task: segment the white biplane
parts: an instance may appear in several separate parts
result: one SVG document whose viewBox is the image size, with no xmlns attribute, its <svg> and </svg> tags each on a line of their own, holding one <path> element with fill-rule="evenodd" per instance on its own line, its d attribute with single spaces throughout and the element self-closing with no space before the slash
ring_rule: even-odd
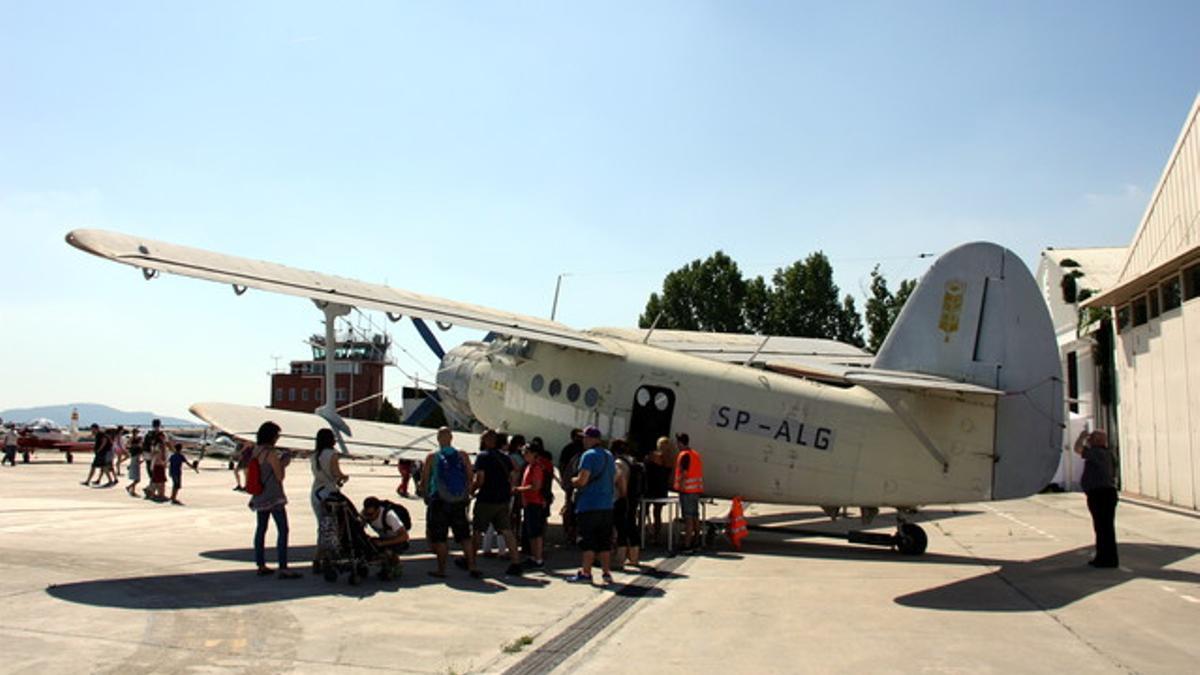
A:
<svg viewBox="0 0 1200 675">
<path fill-rule="evenodd" d="M 904 553 L 920 554 L 926 548 L 926 534 L 910 517 L 920 506 L 1020 498 L 1043 490 L 1058 466 L 1064 410 L 1057 347 L 1047 308 L 1027 268 L 1012 251 L 990 243 L 965 244 L 939 257 L 913 292 L 876 356 L 830 340 L 627 329 L 578 330 L 555 322 L 264 262 L 109 232 L 77 229 L 67 235 L 68 243 L 84 251 L 141 269 L 147 280 L 165 272 L 230 284 L 239 295 L 248 287 L 310 299 L 325 313 L 327 342 L 333 344 L 333 321 L 354 307 L 385 312 L 393 321 L 408 315 L 441 358 L 437 390 L 441 405 L 454 417 L 546 439 L 565 439 L 571 429 L 594 423 L 609 435 L 645 447 L 674 432 L 687 432 L 705 460 L 705 494 L 761 502 L 823 506 L 830 515 L 852 505 L 871 515 L 883 507 L 897 509 L 897 531 L 892 537 L 850 537 L 853 541 L 892 545 Z M 287 433 L 310 438 L 320 426 L 333 425 L 359 453 L 389 456 L 396 450 L 420 453 L 434 448 L 430 430 L 341 420 L 334 411 L 330 380 L 324 406 L 313 415 L 220 404 L 196 404 L 193 413 L 242 438 L 265 419 L 275 419 Z M 487 330 L 488 338 L 443 352 L 423 321 Z"/>
</svg>

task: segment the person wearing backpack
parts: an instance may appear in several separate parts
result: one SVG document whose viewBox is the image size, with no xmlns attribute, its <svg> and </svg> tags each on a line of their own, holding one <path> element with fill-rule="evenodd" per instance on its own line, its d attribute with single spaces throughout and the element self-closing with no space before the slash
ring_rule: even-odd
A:
<svg viewBox="0 0 1200 675">
<path fill-rule="evenodd" d="M 472 577 L 478 578 L 482 576 L 477 569 L 467 510 L 469 499 L 469 489 L 473 480 L 473 471 L 467 454 L 452 446 L 453 435 L 449 427 L 441 427 L 437 435 L 439 450 L 428 454 L 422 470 L 421 489 L 427 503 L 426 536 L 431 548 L 437 557 L 437 569 L 428 573 L 435 578 L 445 578 L 449 555 L 448 536 L 452 530 L 455 541 L 462 547 L 467 567 Z"/>
<path fill-rule="evenodd" d="M 641 503 L 645 490 L 645 471 L 644 464 L 632 455 L 629 443 L 622 439 L 612 442 L 612 451 L 616 457 L 616 499 L 614 505 L 614 523 L 616 531 L 616 551 L 614 566 L 619 569 L 624 568 L 626 560 L 635 568 L 640 566 L 640 521 Z"/>
<path fill-rule="evenodd" d="M 281 428 L 273 422 L 264 422 L 257 431 L 256 442 L 247 470 L 247 490 L 252 494 L 248 507 L 255 512 L 257 524 L 253 542 L 258 576 L 267 576 L 274 572 L 265 565 L 265 536 L 269 521 L 274 520 L 277 533 L 278 578 L 287 580 L 299 578 L 299 574 L 288 568 L 288 545 L 289 529 L 286 508 L 287 500 L 283 487 L 285 461 L 274 447 L 281 434 Z"/>
</svg>

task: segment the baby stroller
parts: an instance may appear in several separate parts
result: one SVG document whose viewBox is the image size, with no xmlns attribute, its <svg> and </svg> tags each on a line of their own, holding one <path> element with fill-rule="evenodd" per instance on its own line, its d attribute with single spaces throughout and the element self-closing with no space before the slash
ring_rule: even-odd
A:
<svg viewBox="0 0 1200 675">
<path fill-rule="evenodd" d="M 319 521 L 319 532 L 316 555 L 313 562 L 314 571 L 321 574 L 327 582 L 335 582 L 340 574 L 347 573 L 350 585 L 356 585 L 368 576 L 372 565 L 379 564 L 379 575 L 381 580 L 389 580 L 399 575 L 399 567 L 392 556 L 384 555 L 372 541 L 365 531 L 366 524 L 353 504 L 341 494 L 333 494 L 321 501 L 322 514 Z"/>
</svg>

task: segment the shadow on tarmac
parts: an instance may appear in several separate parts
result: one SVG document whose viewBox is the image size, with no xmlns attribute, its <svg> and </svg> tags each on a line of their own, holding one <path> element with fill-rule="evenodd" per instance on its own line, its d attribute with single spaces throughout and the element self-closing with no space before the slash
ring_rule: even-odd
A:
<svg viewBox="0 0 1200 675">
<path fill-rule="evenodd" d="M 988 565 L 999 565 L 1000 569 L 979 576 L 896 598 L 895 603 L 905 606 L 954 611 L 1020 612 L 1059 609 L 1089 596 L 1138 578 L 1170 582 L 1200 584 L 1200 573 L 1165 569 L 1170 565 L 1198 553 L 1200 549 L 1177 546 L 1145 544 L 1121 544 L 1119 548 L 1122 566 L 1115 569 L 1095 569 L 1086 565 L 1092 547 L 1082 547 L 1032 561 L 1006 561 L 965 559 Z"/>
<path fill-rule="evenodd" d="M 512 577 L 501 575 L 508 560 L 484 559 L 479 564 L 485 576 L 481 579 L 470 578 L 465 571 L 452 566 L 445 579 L 429 576 L 436 564 L 432 555 L 402 559 L 403 571 L 399 579 L 383 581 L 372 575 L 356 586 L 350 586 L 344 573 L 333 583 L 310 573 L 309 563 L 315 550 L 312 545 L 289 548 L 289 558 L 295 561 L 294 569 L 305 572 L 301 579 L 287 580 L 256 576 L 253 567 L 253 548 L 204 551 L 201 556 L 210 559 L 248 563 L 246 569 L 85 581 L 50 586 L 46 590 L 47 595 L 69 602 L 100 607 L 149 610 L 196 609 L 253 605 L 314 597 L 368 598 L 382 592 L 395 592 L 427 585 L 444 586 L 462 592 L 491 594 L 519 588 L 543 588 L 558 580 L 563 581 L 576 571 L 577 556 L 558 556 L 562 563 L 540 571 Z M 687 578 L 675 572 L 649 569 L 629 582 L 596 587 L 623 597 L 661 597 L 666 593 L 659 587 L 646 587 L 642 581 Z M 269 554 L 268 563 L 274 565 L 273 556 Z M 598 569 L 594 577 L 599 581 Z"/>
</svg>

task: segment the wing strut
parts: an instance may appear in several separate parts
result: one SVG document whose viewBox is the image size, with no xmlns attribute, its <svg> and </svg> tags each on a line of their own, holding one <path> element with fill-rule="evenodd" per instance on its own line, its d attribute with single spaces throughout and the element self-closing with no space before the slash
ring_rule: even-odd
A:
<svg viewBox="0 0 1200 675">
<path fill-rule="evenodd" d="M 325 402 L 314 412 L 329 423 L 333 429 L 342 453 L 348 454 L 343 436 L 353 436 L 352 431 L 337 412 L 336 397 L 336 318 L 349 314 L 351 307 L 330 302 L 321 303 L 313 301 L 324 312 L 325 334 L 324 376 Z"/>
</svg>

